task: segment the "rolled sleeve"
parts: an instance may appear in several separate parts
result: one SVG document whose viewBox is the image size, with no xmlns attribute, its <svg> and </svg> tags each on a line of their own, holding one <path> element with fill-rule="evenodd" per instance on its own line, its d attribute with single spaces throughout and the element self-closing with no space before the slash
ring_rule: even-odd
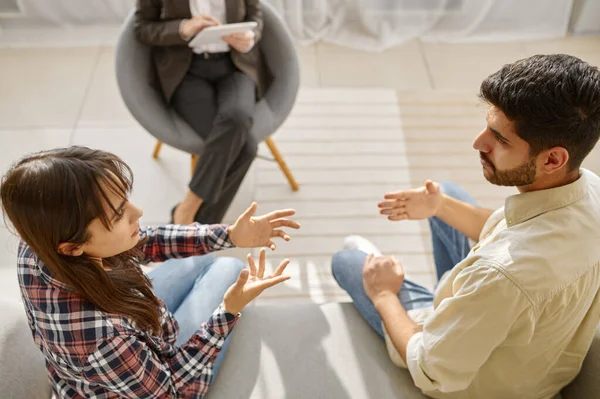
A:
<svg viewBox="0 0 600 399">
<path fill-rule="evenodd" d="M 419 332 L 411 337 L 408 343 L 406 353 L 406 360 L 407 366 L 415 384 L 418 387 L 424 391 L 431 391 L 436 389 L 434 382 L 425 373 L 422 367 L 419 359 L 421 359 L 425 357 L 423 353 L 424 348 L 423 341 L 423 332 Z"/>
<path fill-rule="evenodd" d="M 425 392 L 439 391 L 445 393 L 461 391 L 469 387 L 480 370 L 492 353 L 506 338 L 513 325 L 521 319 L 527 321 L 531 315 L 531 304 L 527 297 L 514 282 L 493 266 L 475 263 L 458 274 L 453 283 L 453 296 L 443 300 L 423 325 L 423 331 L 416 334 L 410 339 L 407 348 L 407 365 L 416 386 Z M 533 333 L 525 328 L 520 331 L 525 334 Z"/>
</svg>

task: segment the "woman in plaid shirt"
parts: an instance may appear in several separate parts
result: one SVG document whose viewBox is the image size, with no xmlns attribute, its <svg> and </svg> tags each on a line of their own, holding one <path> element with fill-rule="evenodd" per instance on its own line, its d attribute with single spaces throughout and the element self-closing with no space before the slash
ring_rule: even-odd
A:
<svg viewBox="0 0 600 399">
<path fill-rule="evenodd" d="M 26 157 L 14 165 L 2 179 L 0 194 L 4 212 L 22 239 L 18 254 L 18 274 L 25 309 L 34 340 L 46 358 L 48 374 L 56 396 L 63 398 L 200 398 L 206 393 L 222 357 L 227 338 L 239 317 L 239 311 L 265 289 L 290 278 L 282 274 L 289 261 L 282 262 L 271 276 L 264 277 L 265 251 L 261 249 L 258 268 L 249 254 L 249 270 L 238 259 L 195 256 L 226 248 L 267 246 L 275 250 L 274 237 L 290 240 L 280 227 L 300 228 L 297 223 L 286 218 L 296 213 L 292 210 L 276 211 L 261 217 L 252 217 L 257 207 L 255 203 L 232 225 L 170 225 L 142 228 L 138 222 L 143 212 L 128 201 L 133 182 L 132 172 L 124 162 L 112 154 L 80 147 L 72 147 L 37 153 Z M 146 263 L 167 261 L 146 276 L 138 265 Z"/>
</svg>

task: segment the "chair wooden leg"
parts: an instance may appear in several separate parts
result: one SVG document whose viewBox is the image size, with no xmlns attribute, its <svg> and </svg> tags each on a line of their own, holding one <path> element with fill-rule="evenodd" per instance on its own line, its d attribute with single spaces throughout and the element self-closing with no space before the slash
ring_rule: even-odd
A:
<svg viewBox="0 0 600 399">
<path fill-rule="evenodd" d="M 154 147 L 154 151 L 152 154 L 152 158 L 157 159 L 158 159 L 158 153 L 160 152 L 160 148 L 161 150 L 163 144 L 162 141 L 158 140 L 156 143 L 156 145 Z"/>
<path fill-rule="evenodd" d="M 299 190 L 299 186 L 276 146 L 275 141 L 269 137 L 265 139 L 265 142 L 275 159 L 288 181 L 293 191 L 295 192 Z"/>
<path fill-rule="evenodd" d="M 191 174 L 193 175 L 195 170 L 198 159 L 199 158 L 198 155 L 192 154 L 191 157 Z"/>
</svg>

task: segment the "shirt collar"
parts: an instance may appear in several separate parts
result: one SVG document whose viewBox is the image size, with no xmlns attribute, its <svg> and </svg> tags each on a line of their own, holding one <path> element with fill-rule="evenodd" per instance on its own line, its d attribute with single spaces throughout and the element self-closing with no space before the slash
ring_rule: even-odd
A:
<svg viewBox="0 0 600 399">
<path fill-rule="evenodd" d="M 561 208 L 570 205 L 586 196 L 588 192 L 588 179 L 590 172 L 584 169 L 580 169 L 580 176 L 576 181 L 566 185 L 549 189 L 533 191 L 519 194 L 507 197 L 505 201 L 505 218 L 508 227 L 518 224 L 555 209 Z"/>
</svg>

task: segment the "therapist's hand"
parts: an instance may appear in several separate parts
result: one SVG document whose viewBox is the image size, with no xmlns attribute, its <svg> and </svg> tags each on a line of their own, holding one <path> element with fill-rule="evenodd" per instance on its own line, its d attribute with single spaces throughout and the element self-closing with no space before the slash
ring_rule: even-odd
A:
<svg viewBox="0 0 600 399">
<path fill-rule="evenodd" d="M 220 21 L 213 17 L 209 15 L 198 15 L 200 16 L 195 16 L 190 19 L 186 20 L 181 24 L 180 29 L 180 33 L 182 37 L 188 39 L 194 36 L 206 27 L 220 25 Z"/>
<path fill-rule="evenodd" d="M 231 47 L 240 52 L 244 53 L 250 51 L 254 44 L 255 33 L 250 30 L 243 32 L 230 34 L 222 37 L 223 40 Z"/>
</svg>

